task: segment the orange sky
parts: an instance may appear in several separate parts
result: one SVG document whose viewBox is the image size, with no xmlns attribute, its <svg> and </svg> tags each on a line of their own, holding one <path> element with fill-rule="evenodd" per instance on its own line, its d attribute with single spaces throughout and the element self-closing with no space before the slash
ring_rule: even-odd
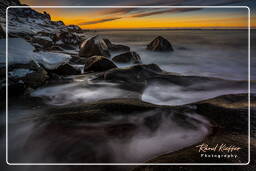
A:
<svg viewBox="0 0 256 171">
<path fill-rule="evenodd" d="M 130 9 L 124 8 L 94 9 L 83 8 L 79 9 L 35 9 L 41 11 L 46 11 L 51 14 L 52 20 L 62 20 L 66 24 L 76 24 L 85 29 L 122 29 L 129 28 L 127 29 L 144 28 L 247 28 L 248 24 L 248 12 L 246 8 L 238 9 L 229 8 L 223 9 L 219 8 L 215 9 L 211 8 L 204 9 L 192 8 L 184 8 L 146 9 L 140 9 L 134 8 Z"/>
</svg>

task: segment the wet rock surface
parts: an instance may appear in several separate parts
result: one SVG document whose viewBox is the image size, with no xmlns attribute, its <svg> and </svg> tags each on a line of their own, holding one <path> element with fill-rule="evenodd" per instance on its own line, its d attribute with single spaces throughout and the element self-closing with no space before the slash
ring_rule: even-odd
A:
<svg viewBox="0 0 256 171">
<path fill-rule="evenodd" d="M 82 61 L 85 65 L 84 71 L 87 72 L 100 72 L 108 70 L 115 68 L 117 68 L 117 67 L 112 61 L 108 59 L 103 56 L 92 56 L 92 57 L 85 59 L 82 60 Z"/>
<path fill-rule="evenodd" d="M 170 42 L 166 39 L 161 36 L 159 36 L 157 37 L 147 45 L 147 49 L 149 50 L 156 51 L 173 51 L 173 48 Z"/>
<path fill-rule="evenodd" d="M 140 56 L 135 52 L 131 51 L 133 52 L 129 52 L 123 53 L 112 58 L 113 61 L 119 63 L 132 63 L 137 64 L 142 63 L 141 60 Z"/>
<path fill-rule="evenodd" d="M 130 47 L 124 45 L 118 44 L 114 44 L 108 39 L 103 39 L 103 40 L 106 44 L 108 47 L 110 51 L 130 51 Z"/>
<path fill-rule="evenodd" d="M 67 63 L 59 66 L 58 67 L 58 68 L 52 70 L 48 70 L 48 72 L 55 73 L 55 74 L 67 76 L 68 75 L 74 75 L 81 74 L 81 71 L 77 69 L 71 65 Z"/>
<path fill-rule="evenodd" d="M 104 41 L 98 36 L 94 36 L 94 37 L 89 38 L 82 43 L 80 47 L 79 56 L 82 57 L 86 58 L 97 55 L 100 56 L 102 56 L 109 57 L 110 55 L 108 48 L 108 47 Z"/>
</svg>

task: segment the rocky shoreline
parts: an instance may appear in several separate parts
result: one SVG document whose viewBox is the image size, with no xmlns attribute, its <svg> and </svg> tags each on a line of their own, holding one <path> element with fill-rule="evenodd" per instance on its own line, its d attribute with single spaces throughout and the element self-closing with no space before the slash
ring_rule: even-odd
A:
<svg viewBox="0 0 256 171">
<path fill-rule="evenodd" d="M 33 132 L 29 136 L 24 146 L 23 152 L 32 151 L 44 144 L 40 149 L 44 152 L 41 158 L 34 158 L 32 162 L 73 162 L 77 163 L 118 162 L 130 162 L 169 163 L 247 163 L 248 146 L 247 140 L 248 130 L 248 94 L 244 93 L 237 94 L 227 93 L 218 94 L 213 98 L 206 99 L 179 105 L 166 105 L 147 102 L 143 98 L 146 89 L 153 85 L 168 87 L 178 86 L 184 91 L 193 91 L 197 92 L 212 91 L 247 90 L 249 81 L 241 81 L 229 80 L 212 77 L 190 76 L 167 72 L 162 69 L 156 64 L 143 64 L 139 53 L 133 50 L 128 46 L 114 42 L 99 35 L 89 36 L 80 27 L 73 25 L 66 26 L 62 21 L 51 21 L 50 15 L 46 13 L 39 13 L 30 8 L 11 11 L 10 15 L 17 14 L 11 20 L 10 26 L 9 39 L 27 46 L 23 53 L 11 44 L 10 57 L 15 59 L 8 64 L 8 91 L 10 106 L 16 106 L 16 103 L 27 103 L 33 110 L 30 118 L 25 118 L 33 122 Z M 196 147 L 199 143 L 212 144 L 234 144 L 242 148 L 237 154 L 238 158 L 223 159 L 201 158 Z M 137 149 L 131 152 L 121 151 L 126 147 L 130 147 L 132 143 L 125 146 L 121 146 L 141 136 L 146 139 L 144 143 L 148 142 L 152 137 L 163 138 L 175 133 L 176 127 L 182 133 L 181 140 L 172 146 L 165 145 L 163 149 L 156 143 L 152 145 L 145 151 L 134 153 Z M 61 85 L 65 87 L 75 83 L 68 91 L 73 91 L 77 88 L 87 88 L 91 96 L 96 96 L 108 89 L 112 95 L 99 99 L 90 99 L 86 101 L 81 98 L 73 102 L 67 95 L 52 94 L 48 96 L 37 93 L 42 89 Z M 156 52 L 171 53 L 176 50 L 172 44 L 161 35 L 144 45 L 146 50 Z M 35 33 L 19 32 L 15 29 L 15 23 L 22 21 L 29 16 L 33 19 L 40 18 L 40 23 L 35 25 L 36 21 L 29 23 L 37 29 Z M 251 115 L 255 116 L 256 104 L 256 95 L 251 93 Z M 161 166 L 138 166 L 132 170 L 139 171 L 153 169 L 161 169 Z M 60 103 L 52 104 L 45 103 L 50 100 L 64 99 L 70 103 L 64 105 Z M 1 97 L 5 97 L 6 81 L 1 79 Z M 256 151 L 255 137 L 251 139 L 251 150 Z M 0 26 L 0 40 L 4 39 L 4 30 Z M 5 68 L 1 66 L 1 77 L 5 75 Z M 103 91 L 98 94 L 91 93 L 102 88 Z M 27 61 L 18 62 L 16 61 L 28 57 Z M 128 67 L 118 67 L 122 64 L 129 65 Z M 176 167 L 169 167 L 173 170 L 181 170 Z M 10 160 L 16 161 L 15 154 Z M 164 124 L 164 135 L 158 133 L 163 130 Z M 76 80 L 80 80 L 81 84 L 76 84 Z M 175 137 L 167 140 L 172 142 Z M 190 130 L 193 137 L 189 136 Z M 254 121 L 252 126 L 256 127 Z"/>
</svg>

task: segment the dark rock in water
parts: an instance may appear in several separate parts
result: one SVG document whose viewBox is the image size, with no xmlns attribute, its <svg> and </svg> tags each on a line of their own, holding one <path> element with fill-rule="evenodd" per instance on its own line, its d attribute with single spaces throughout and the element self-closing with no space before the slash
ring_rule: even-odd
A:
<svg viewBox="0 0 256 171">
<path fill-rule="evenodd" d="M 112 44 L 110 40 L 108 39 L 103 39 L 103 40 L 106 44 L 108 46 L 109 50 L 114 51 L 130 51 L 130 47 L 124 45 L 118 44 Z"/>
<path fill-rule="evenodd" d="M 195 106 L 195 112 L 202 116 L 206 116 L 212 125 L 212 134 L 204 139 L 201 143 L 173 152 L 164 154 L 147 161 L 149 163 L 167 163 L 171 162 L 180 163 L 189 161 L 194 163 L 196 162 L 198 163 L 205 162 L 206 158 L 198 156 L 198 151 L 199 147 L 196 147 L 200 144 L 206 144 L 214 146 L 217 144 L 232 144 L 235 142 L 235 146 L 242 148 L 238 151 L 231 152 L 241 157 L 237 158 L 212 158 L 206 161 L 213 163 L 220 162 L 232 163 L 236 163 L 247 162 L 248 156 L 248 94 L 231 94 L 217 97 L 212 99 L 206 100 L 188 105 Z M 160 170 L 162 169 L 158 166 L 140 166 L 133 169 L 133 171 Z M 255 111 L 256 101 L 255 94 L 251 94 L 252 99 L 251 104 L 251 111 Z M 254 137 L 251 137 L 251 150 L 256 151 L 256 142 Z M 221 170 L 228 171 L 232 168 L 218 167 L 220 166 L 211 168 L 212 171 L 216 171 Z M 238 167 L 236 166 L 231 169 L 237 171 L 247 171 L 248 169 L 242 166 Z M 181 169 L 179 168 L 170 166 L 171 170 L 178 171 Z M 199 171 L 203 171 L 208 168 L 200 166 Z M 183 170 L 191 170 L 191 168 L 185 168 L 184 166 Z M 189 156 L 189 160 L 185 156 Z"/>
<path fill-rule="evenodd" d="M 82 43 L 80 47 L 79 56 L 82 57 L 88 58 L 92 56 L 102 56 L 109 57 L 110 55 L 107 44 L 98 36 L 94 36 L 94 37 L 89 38 Z"/>
<path fill-rule="evenodd" d="M 63 76 L 70 75 L 74 75 L 81 74 L 81 71 L 80 71 L 69 64 L 67 63 L 62 65 L 61 65 L 56 69 L 52 70 L 48 70 L 48 72 L 57 73 L 55 74 L 61 75 L 65 75 Z"/>
<path fill-rule="evenodd" d="M 147 49 L 149 50 L 156 51 L 173 51 L 173 48 L 170 42 L 166 39 L 161 36 L 159 36 L 157 37 L 147 45 Z"/>
<path fill-rule="evenodd" d="M 168 85 L 166 86 L 173 85 L 180 86 L 188 91 L 209 91 L 224 90 L 222 91 L 233 89 L 242 90 L 246 90 L 248 86 L 248 81 L 240 81 L 226 80 L 212 77 L 190 76 L 178 75 L 180 74 L 166 72 L 162 70 L 155 64 L 143 65 L 145 64 L 141 64 L 125 68 L 118 68 L 112 69 L 98 76 L 95 80 L 105 80 L 111 82 L 117 82 L 125 86 L 129 86 L 129 88 L 134 87 L 139 88 L 138 91 L 141 91 L 149 85 Z"/>
<path fill-rule="evenodd" d="M 127 68 L 118 68 L 110 70 L 106 72 L 105 71 L 104 78 L 105 80 L 114 81 L 123 81 L 128 83 L 131 82 L 145 82 L 146 80 L 147 79 L 151 77 L 156 76 L 162 71 L 156 64 L 150 64 L 146 65 L 142 64 L 141 65 L 137 65 Z"/>
<path fill-rule="evenodd" d="M 99 72 L 106 71 L 110 69 L 117 68 L 117 67 L 112 61 L 108 59 L 103 56 L 93 56 L 87 59 L 84 59 L 85 67 L 84 71 L 88 71 Z"/>
<path fill-rule="evenodd" d="M 123 45 L 117 44 L 116 46 L 114 43 L 110 49 L 112 51 L 130 51 L 130 47 Z"/>
<path fill-rule="evenodd" d="M 16 64 L 10 65 L 8 73 L 8 78 L 17 83 L 19 82 L 23 82 L 26 88 L 27 87 L 36 88 L 45 84 L 48 78 L 48 75 L 45 69 L 44 69 L 35 63 L 33 62 L 28 63 L 30 64 Z"/>
<path fill-rule="evenodd" d="M 6 37 L 5 32 L 0 24 L 0 39 L 2 39 Z"/>
<path fill-rule="evenodd" d="M 122 63 L 132 63 L 136 64 L 141 63 L 141 59 L 139 55 L 135 52 L 128 52 L 121 54 L 114 57 L 111 59 L 115 62 Z"/>
</svg>

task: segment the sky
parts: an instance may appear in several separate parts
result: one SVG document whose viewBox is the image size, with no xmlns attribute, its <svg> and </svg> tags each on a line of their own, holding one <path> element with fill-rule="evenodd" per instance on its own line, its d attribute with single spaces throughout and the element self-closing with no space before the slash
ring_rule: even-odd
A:
<svg viewBox="0 0 256 171">
<path fill-rule="evenodd" d="M 168 8 L 135 8 L 137 7 L 129 8 L 100 8 L 95 7 L 93 8 L 65 8 L 67 9 L 59 8 L 46 8 L 42 9 L 36 8 L 35 10 L 42 12 L 45 11 L 51 15 L 52 20 L 62 20 L 66 25 L 73 24 L 79 25 L 81 28 L 88 29 L 144 29 L 173 28 L 247 28 L 248 24 L 248 8 L 174 8 L 176 7 Z M 101 5 L 102 6 L 106 5 L 110 6 L 123 5 L 151 5 L 149 6 L 160 5 L 164 6 L 171 5 L 178 5 L 182 6 L 187 5 L 195 5 L 200 2 L 200 5 L 224 5 L 222 6 L 231 5 L 242 5 L 255 6 L 256 4 L 250 1 L 228 0 L 216 0 L 212 1 L 206 0 L 203 1 L 199 0 L 192 0 L 188 1 L 180 0 L 142 0 L 144 1 L 134 0 L 89 0 L 85 1 L 79 0 L 74 0 L 70 1 L 66 0 L 43 0 L 43 4 L 41 0 L 21 0 L 21 3 L 38 6 L 39 5 L 48 5 L 60 6 L 67 5 L 80 6 L 84 5 L 97 6 Z M 256 19 L 256 18 L 253 14 L 252 18 Z M 256 23 L 253 23 L 254 28 Z"/>
</svg>

